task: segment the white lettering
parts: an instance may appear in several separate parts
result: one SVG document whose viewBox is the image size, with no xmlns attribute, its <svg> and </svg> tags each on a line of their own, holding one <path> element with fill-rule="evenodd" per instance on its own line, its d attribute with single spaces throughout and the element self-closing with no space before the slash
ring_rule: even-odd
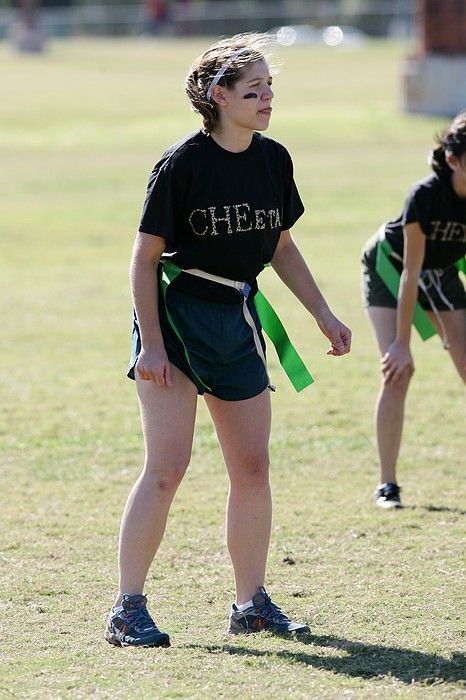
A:
<svg viewBox="0 0 466 700">
<path fill-rule="evenodd" d="M 255 229 L 258 230 L 264 230 L 265 228 L 265 221 L 266 213 L 264 209 L 257 210 L 256 208 L 255 213 Z"/>
<path fill-rule="evenodd" d="M 453 242 L 457 241 L 458 242 L 466 241 L 466 225 L 459 222 L 453 222 L 431 221 L 432 231 L 430 238 L 432 240 L 438 240 L 444 242 L 448 241 Z"/>
<path fill-rule="evenodd" d="M 189 217 L 189 222 L 193 231 L 196 235 L 205 235 L 208 229 L 206 224 L 204 229 L 202 230 L 198 230 L 193 222 L 193 218 L 195 214 L 199 212 L 203 215 L 203 216 L 205 220 L 206 214 L 206 210 L 198 209 L 194 209 L 191 213 Z M 201 222 L 205 224 L 205 221 Z"/>
<path fill-rule="evenodd" d="M 272 230 L 281 228 L 280 209 L 258 209 L 252 210 L 249 203 L 223 205 L 224 216 L 219 216 L 222 207 L 211 206 L 205 209 L 195 209 L 191 211 L 188 220 L 193 233 L 197 236 L 228 234 L 247 232 L 253 230 L 262 231 L 266 229 Z M 455 230 L 451 232 L 450 237 L 457 240 L 460 235 L 459 228 L 462 224 L 442 224 L 442 222 L 430 222 L 434 228 L 433 237 L 445 234 L 444 227 L 454 226 Z M 234 218 L 232 214 L 232 208 L 234 212 Z"/>
<path fill-rule="evenodd" d="M 243 204 L 233 205 L 236 213 L 236 221 L 237 225 L 236 232 L 243 232 L 248 231 L 252 229 L 252 225 L 248 216 L 250 212 L 250 208 L 249 204 L 245 203 Z M 249 222 L 249 226 L 243 228 L 241 224 L 243 223 L 248 224 Z M 240 208 L 245 208 L 246 211 L 242 212 L 241 213 Z"/>
<path fill-rule="evenodd" d="M 215 213 L 216 207 L 209 207 L 212 223 L 212 230 L 211 235 L 218 235 L 219 233 L 216 227 L 216 223 L 223 221 L 227 223 L 228 225 L 227 229 L 227 233 L 230 234 L 234 231 L 232 231 L 230 216 L 230 207 L 227 205 L 223 207 L 225 211 L 225 217 L 216 217 Z"/>
</svg>

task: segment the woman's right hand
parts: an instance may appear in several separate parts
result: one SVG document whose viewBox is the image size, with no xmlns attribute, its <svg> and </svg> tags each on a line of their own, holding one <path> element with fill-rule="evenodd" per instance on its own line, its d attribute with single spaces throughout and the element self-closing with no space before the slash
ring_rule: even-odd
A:
<svg viewBox="0 0 466 700">
<path fill-rule="evenodd" d="M 409 368 L 411 375 L 414 370 L 414 362 L 410 350 L 409 345 L 395 340 L 389 347 L 387 351 L 380 361 L 382 372 L 385 384 L 394 383 L 398 381 L 405 370 Z"/>
<path fill-rule="evenodd" d="M 154 347 L 146 349 L 142 348 L 135 367 L 140 379 L 148 381 L 153 380 L 159 386 L 172 386 L 172 380 L 170 364 L 164 346 L 160 347 Z"/>
</svg>

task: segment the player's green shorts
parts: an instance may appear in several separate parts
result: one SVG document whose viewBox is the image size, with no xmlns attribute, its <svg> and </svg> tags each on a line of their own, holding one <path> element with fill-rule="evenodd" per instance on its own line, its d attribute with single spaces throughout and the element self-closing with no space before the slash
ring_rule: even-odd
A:
<svg viewBox="0 0 466 700">
<path fill-rule="evenodd" d="M 167 318 L 164 304 L 161 293 L 159 293 L 159 315 L 164 344 L 170 362 L 181 370 L 197 386 L 199 395 L 206 392 L 224 400 L 234 401 L 251 398 L 263 392 L 269 383 L 265 366 L 257 351 L 252 330 L 245 320 L 241 303 L 230 304 L 207 300 L 170 288 L 167 293 L 168 308 L 188 352 L 190 365 L 186 359 L 184 351 Z M 134 379 L 134 368 L 141 349 L 140 335 L 137 319 L 133 317 L 132 352 L 127 376 Z M 265 354 L 265 344 L 256 310 L 252 299 L 248 299 L 248 306 L 255 323 Z M 209 390 L 202 386 L 194 375 L 192 369 L 197 373 Z"/>
<path fill-rule="evenodd" d="M 428 276 L 424 271 L 422 278 L 436 307 L 440 311 L 446 311 L 466 308 L 466 290 L 459 276 L 459 272 L 455 264 L 439 270 L 430 271 Z M 377 232 L 368 241 L 362 252 L 361 286 L 363 302 L 366 307 L 378 306 L 396 309 L 397 301 L 388 289 L 375 268 L 379 233 Z M 432 311 L 432 306 L 423 291 L 418 289 L 418 300 L 422 308 L 428 311 Z M 400 261 L 393 259 L 393 264 L 400 273 L 403 267 Z"/>
</svg>

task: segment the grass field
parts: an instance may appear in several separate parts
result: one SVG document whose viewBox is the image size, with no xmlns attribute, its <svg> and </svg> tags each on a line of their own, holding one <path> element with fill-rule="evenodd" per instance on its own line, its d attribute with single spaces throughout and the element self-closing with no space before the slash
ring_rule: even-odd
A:
<svg viewBox="0 0 466 700">
<path fill-rule="evenodd" d="M 142 442 L 133 384 L 124 377 L 129 348 L 130 310 L 127 269 L 148 173 L 164 148 L 200 125 L 183 95 L 184 74 L 207 42 L 75 41 L 51 44 L 43 57 L 18 56 L 0 44 L 0 199 L 2 347 L 1 404 L 0 614 L 1 698 L 305 698 L 464 697 L 462 549 L 464 538 L 464 391 L 438 340 L 412 342 L 418 369 L 409 396 L 400 475 L 406 509 L 395 513 L 376 512 L 369 499 L 377 478 L 371 411 L 379 382 L 374 343 L 360 303 L 358 259 L 362 244 L 383 220 L 398 213 L 409 184 L 427 173 L 426 154 L 441 120 L 404 114 L 400 107 L 400 77 L 406 46 L 374 43 L 353 53 L 311 48 L 282 50 L 283 68 L 275 83 L 275 108 L 269 134 L 289 147 L 306 212 L 293 233 L 329 302 L 354 331 L 353 355 L 339 359 L 325 356 L 327 345 L 311 320 L 268 270 L 261 285 L 274 303 L 317 382 L 297 397 L 270 352 L 271 374 L 279 389 L 273 398 L 272 475 L 275 509 L 267 584 L 280 606 L 312 624 L 313 635 L 303 643 L 264 635 L 231 640 L 224 631 L 234 585 L 222 530 L 227 481 L 217 443 L 201 400 L 192 463 L 174 503 L 167 534 L 146 585 L 158 623 L 172 635 L 173 648 L 162 650 L 118 650 L 103 642 L 104 620 L 115 590 L 117 537 L 122 506 L 142 464 Z"/>
</svg>

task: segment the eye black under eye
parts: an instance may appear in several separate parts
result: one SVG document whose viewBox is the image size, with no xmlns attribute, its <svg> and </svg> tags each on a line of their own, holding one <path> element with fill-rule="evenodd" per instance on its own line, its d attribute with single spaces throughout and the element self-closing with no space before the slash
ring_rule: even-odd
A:
<svg viewBox="0 0 466 700">
<path fill-rule="evenodd" d="M 252 99 L 250 98 L 256 99 L 258 95 L 254 92 L 250 92 L 252 93 L 248 93 L 242 97 L 244 98 L 242 99 Z"/>
</svg>

